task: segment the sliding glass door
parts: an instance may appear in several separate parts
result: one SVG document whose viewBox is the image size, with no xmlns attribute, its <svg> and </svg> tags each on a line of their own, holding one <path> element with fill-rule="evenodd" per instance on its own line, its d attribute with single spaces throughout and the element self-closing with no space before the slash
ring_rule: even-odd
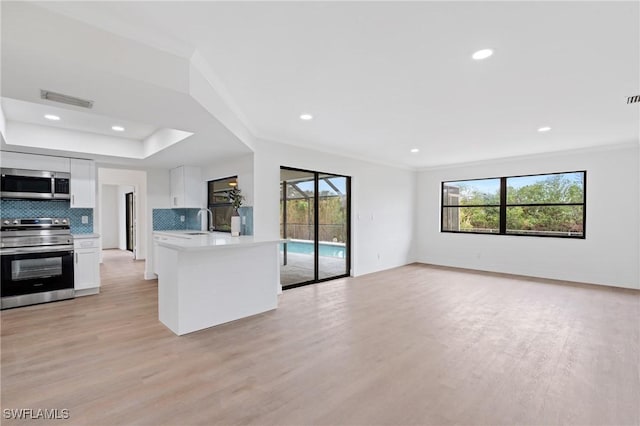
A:
<svg viewBox="0 0 640 426">
<path fill-rule="evenodd" d="M 297 169 L 282 167 L 280 187 L 280 231 L 281 238 L 289 240 L 281 245 L 281 282 L 284 289 L 350 275 L 350 246 L 349 242 L 350 228 L 350 177 Z"/>
<path fill-rule="evenodd" d="M 281 172 L 281 238 L 291 241 L 281 245 L 281 285 L 288 286 L 315 281 L 315 192 L 314 173 L 310 172 L 284 169 Z"/>
<path fill-rule="evenodd" d="M 348 219 L 349 215 L 348 202 L 348 177 L 320 174 L 318 178 L 318 245 L 319 249 L 318 264 L 318 279 L 321 280 L 344 275 L 349 273 L 349 266 L 347 262 L 348 238 Z"/>
</svg>

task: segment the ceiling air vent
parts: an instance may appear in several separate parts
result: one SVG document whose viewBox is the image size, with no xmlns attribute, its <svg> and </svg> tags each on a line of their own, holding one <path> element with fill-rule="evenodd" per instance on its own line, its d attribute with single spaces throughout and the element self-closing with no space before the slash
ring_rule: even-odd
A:
<svg viewBox="0 0 640 426">
<path fill-rule="evenodd" d="M 70 96 L 41 89 L 41 98 L 44 99 L 55 102 L 63 103 L 80 107 L 87 108 L 92 108 L 93 104 L 93 101 L 87 100 L 82 99 Z"/>
<path fill-rule="evenodd" d="M 637 96 L 631 96 L 627 97 L 627 104 L 637 103 L 640 102 L 640 95 L 635 95 Z"/>
</svg>

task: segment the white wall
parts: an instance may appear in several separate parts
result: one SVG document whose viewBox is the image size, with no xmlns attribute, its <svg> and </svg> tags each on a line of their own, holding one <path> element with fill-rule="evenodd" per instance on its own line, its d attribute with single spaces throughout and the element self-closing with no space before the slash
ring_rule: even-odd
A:
<svg viewBox="0 0 640 426">
<path fill-rule="evenodd" d="M 501 161 L 495 161 L 421 171 L 418 177 L 419 261 L 426 263 L 589 283 L 640 289 L 639 267 L 640 245 L 639 147 L 635 144 L 608 148 L 568 152 Z M 513 175 L 559 172 L 587 169 L 586 202 L 586 239 L 571 239 L 440 233 L 440 186 L 442 181 Z"/>
<path fill-rule="evenodd" d="M 254 216 L 254 232 L 257 238 L 279 238 L 279 227 L 280 167 L 284 166 L 352 176 L 352 275 L 361 275 L 407 264 L 415 260 L 414 249 L 416 202 L 415 204 L 416 175 L 413 171 L 385 166 L 321 152 L 265 141 L 256 141 L 254 156 L 254 183 L 253 194 Z"/>
<path fill-rule="evenodd" d="M 118 220 L 117 189 L 117 185 L 102 185 L 99 204 L 100 204 L 100 213 L 101 223 L 98 231 L 101 236 L 102 245 L 102 249 L 111 249 L 119 247 L 119 225 Z"/>
<path fill-rule="evenodd" d="M 126 224 L 126 207 L 125 194 L 131 192 L 135 192 L 135 186 L 124 185 L 102 184 L 100 199 L 100 233 L 102 237 L 102 249 L 107 249 L 116 248 L 122 250 L 126 250 L 126 237 L 127 233 Z"/>
</svg>

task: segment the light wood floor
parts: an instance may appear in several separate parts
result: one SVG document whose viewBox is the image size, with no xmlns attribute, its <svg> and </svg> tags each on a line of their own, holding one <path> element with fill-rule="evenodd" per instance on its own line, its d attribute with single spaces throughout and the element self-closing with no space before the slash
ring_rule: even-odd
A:
<svg viewBox="0 0 640 426">
<path fill-rule="evenodd" d="M 157 320 L 156 281 L 142 281 L 142 263 L 124 259 L 115 252 L 104 258 L 102 292 L 95 296 L 2 312 L 2 408 L 68 408 L 71 418 L 54 424 L 111 425 L 271 424 L 360 425 L 505 425 L 509 424 L 562 425 L 638 425 L 640 421 L 640 292 L 575 285 L 560 285 L 546 281 L 418 265 L 283 292 L 278 310 L 177 338 Z M 3 420 L 3 425 L 27 423 Z"/>
</svg>

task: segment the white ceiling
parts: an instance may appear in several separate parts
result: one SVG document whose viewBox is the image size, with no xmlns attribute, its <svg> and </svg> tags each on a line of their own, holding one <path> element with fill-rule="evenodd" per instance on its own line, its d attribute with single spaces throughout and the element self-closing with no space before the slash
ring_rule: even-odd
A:
<svg viewBox="0 0 640 426">
<path fill-rule="evenodd" d="M 71 109 L 54 106 L 54 102 L 43 101 L 43 104 L 28 102 L 7 98 L 2 98 L 2 106 L 6 119 L 14 121 L 93 133 L 139 141 L 148 137 L 159 129 L 152 125 L 134 122 L 125 119 L 115 118 L 77 110 L 81 108 Z M 51 121 L 44 117 L 49 114 L 58 116 L 61 120 Z M 122 126 L 125 131 L 113 131 L 112 126 Z"/>
<path fill-rule="evenodd" d="M 228 96 L 255 134 L 262 138 L 408 166 L 423 167 L 636 141 L 639 137 L 638 105 L 625 105 L 626 96 L 640 94 L 640 5 L 636 2 L 192 2 L 44 2 L 39 5 L 55 13 L 68 32 L 68 16 L 125 38 L 122 43 L 149 45 L 180 58 L 188 58 L 196 49 L 207 61 Z M 147 108 L 148 115 L 137 110 L 157 99 L 119 97 L 122 107 L 116 116 L 159 126 L 186 128 L 165 123 L 166 115 L 156 106 Z M 477 63 L 469 57 L 476 50 L 489 47 L 496 51 L 491 58 Z M 42 85 L 34 71 L 11 77 Z M 103 83 L 115 74 L 103 75 L 92 68 L 93 83 Z M 187 110 L 173 107 L 174 121 L 186 121 Z M 140 79 L 155 78 L 156 71 L 141 70 Z M 301 112 L 315 115 L 312 121 L 299 121 Z M 69 69 L 78 72 L 78 60 L 69 60 Z M 537 133 L 537 127 L 552 126 L 551 132 Z M 4 2 L 3 7 L 3 35 L 8 8 Z M 16 89 L 13 97 L 23 100 L 25 95 Z M 10 62 L 20 62 L 16 48 Z M 413 147 L 421 149 L 416 155 L 408 152 Z M 123 70 L 130 77 L 136 68 Z M 71 46 L 65 54 L 74 55 Z M 70 45 L 79 41 L 69 37 Z"/>
<path fill-rule="evenodd" d="M 74 150 L 52 146 L 47 149 L 20 146 L 2 141 L 2 150 L 68 155 L 86 158 L 94 158 L 102 163 L 165 168 L 185 164 L 205 164 L 217 160 L 247 154 L 252 151 L 227 129 L 189 94 L 189 61 L 184 58 L 155 50 L 144 44 L 97 29 L 80 21 L 71 19 L 25 2 L 2 2 L 2 50 L 2 98 L 29 103 L 28 111 L 18 117 L 10 107 L 7 134 L 11 140 L 11 120 L 43 124 L 38 116 L 43 106 L 54 106 L 52 102 L 40 99 L 40 88 L 95 101 L 91 110 L 55 103 L 61 118 L 56 127 L 70 129 L 69 123 L 74 121 L 87 132 L 100 134 L 109 118 L 115 118 L 131 125 L 148 125 L 158 129 L 173 129 L 193 133 L 190 137 L 143 159 L 128 158 L 113 154 L 94 154 L 79 147 Z M 78 116 L 78 112 L 95 116 Z"/>
</svg>

